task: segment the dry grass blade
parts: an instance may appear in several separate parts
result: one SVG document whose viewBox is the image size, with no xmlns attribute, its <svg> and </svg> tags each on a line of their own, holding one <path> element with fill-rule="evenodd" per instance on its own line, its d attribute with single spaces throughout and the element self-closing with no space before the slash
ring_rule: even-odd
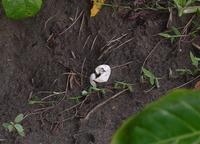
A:
<svg viewBox="0 0 200 144">
<path fill-rule="evenodd" d="M 73 27 L 83 14 L 83 11 L 82 11 L 72 24 L 67 28 L 65 29 L 60 33 L 59 32 L 59 36 L 63 35 L 63 34 L 69 30 L 69 29 Z"/>
</svg>

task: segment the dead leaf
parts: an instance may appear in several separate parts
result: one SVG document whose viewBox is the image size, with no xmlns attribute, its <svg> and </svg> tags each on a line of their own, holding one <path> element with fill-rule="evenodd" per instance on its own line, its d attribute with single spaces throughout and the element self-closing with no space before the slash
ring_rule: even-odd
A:
<svg viewBox="0 0 200 144">
<path fill-rule="evenodd" d="M 193 89 L 197 90 L 200 90 L 200 81 L 199 81 L 195 84 L 195 88 Z"/>
<path fill-rule="evenodd" d="M 106 0 L 91 0 L 93 1 L 93 5 L 91 11 L 91 15 L 89 16 L 93 17 L 96 16 L 98 12 L 99 12 L 103 5 L 105 1 Z"/>
</svg>

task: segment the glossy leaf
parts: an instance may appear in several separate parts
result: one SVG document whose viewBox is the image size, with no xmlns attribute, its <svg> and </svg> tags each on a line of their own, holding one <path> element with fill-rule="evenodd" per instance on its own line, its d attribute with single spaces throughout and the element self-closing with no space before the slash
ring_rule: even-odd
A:
<svg viewBox="0 0 200 144">
<path fill-rule="evenodd" d="M 112 144 L 199 144 L 200 142 L 200 100 L 200 91 L 180 90 L 172 92 L 168 95 L 153 103 L 146 107 L 143 111 L 139 113 L 135 116 L 128 119 L 116 133 L 113 138 Z"/>
<path fill-rule="evenodd" d="M 29 17 L 31 17 L 37 14 L 37 13 L 40 9 L 42 4 L 42 0 L 2 0 L 3 7 L 7 16 L 12 19 L 23 19 Z"/>
</svg>

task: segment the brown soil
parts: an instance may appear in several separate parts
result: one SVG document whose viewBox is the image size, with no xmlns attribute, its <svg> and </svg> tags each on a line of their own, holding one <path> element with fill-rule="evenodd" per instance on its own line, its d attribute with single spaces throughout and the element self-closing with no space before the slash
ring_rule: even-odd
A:
<svg viewBox="0 0 200 144">
<path fill-rule="evenodd" d="M 8 19 L 2 14 L 0 18 L 0 99 L 0 124 L 13 120 L 18 113 L 33 113 L 22 122 L 25 129 L 26 135 L 23 139 L 15 134 L 7 132 L 0 126 L 0 139 L 7 139 L 1 143 L 10 144 L 108 144 L 114 132 L 126 118 L 140 110 L 144 105 L 156 99 L 164 94 L 169 90 L 178 86 L 189 80 L 181 78 L 169 79 L 168 75 L 170 67 L 173 71 L 178 68 L 191 67 L 188 52 L 192 45 L 185 43 L 181 44 L 182 53 L 167 40 L 163 40 L 156 34 L 165 30 L 168 19 L 168 13 L 147 11 L 135 13 L 126 9 L 113 9 L 109 7 L 104 7 L 96 17 L 92 18 L 89 17 L 90 2 L 85 0 L 46 0 L 42 11 L 35 17 L 27 20 L 19 21 L 13 21 Z M 123 81 L 134 84 L 134 92 L 128 92 L 107 103 L 91 114 L 88 120 L 84 119 L 88 112 L 92 110 L 95 106 L 104 101 L 118 92 L 120 92 L 115 90 L 104 95 L 100 94 L 93 94 L 86 99 L 82 98 L 84 102 L 81 106 L 66 112 L 64 110 L 76 104 L 73 100 L 65 99 L 68 97 L 76 96 L 80 94 L 82 90 L 87 89 L 90 85 L 88 80 L 89 76 L 99 64 L 105 64 L 109 64 L 113 68 L 111 77 L 108 83 L 101 86 L 104 87 L 109 87 L 116 81 Z M 153 53 L 148 59 L 145 66 L 155 73 L 157 77 L 161 77 L 159 89 L 153 89 L 147 93 L 143 92 L 151 87 L 147 84 L 142 84 L 140 81 L 142 64 L 150 52 L 157 44 L 157 47 Z M 28 100 L 35 96 L 42 98 L 50 95 L 46 92 L 61 92 L 65 91 L 67 95 L 56 95 L 52 100 L 58 102 L 54 107 L 33 115 L 35 109 L 42 108 L 46 108 L 50 106 L 45 104 L 33 106 L 28 104 Z M 108 47 L 103 47 L 113 38 L 115 39 L 124 35 L 120 40 L 113 43 L 114 45 L 110 52 L 104 53 Z M 123 4 L 133 5 L 143 4 L 144 1 L 123 1 Z M 186 24 L 184 20 L 177 23 L 183 26 Z M 75 17 L 79 19 L 73 24 Z M 70 76 L 70 84 L 68 85 L 69 76 Z M 71 25 L 71 29 L 66 29 Z M 74 75 L 68 75 L 73 72 Z"/>
</svg>

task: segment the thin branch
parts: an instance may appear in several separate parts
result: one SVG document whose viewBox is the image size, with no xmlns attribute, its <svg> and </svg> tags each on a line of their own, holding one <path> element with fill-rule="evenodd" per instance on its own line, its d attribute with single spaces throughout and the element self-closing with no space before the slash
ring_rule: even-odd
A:
<svg viewBox="0 0 200 144">
<path fill-rule="evenodd" d="M 147 56 L 144 61 L 142 65 L 142 67 L 144 67 L 147 61 L 152 54 L 162 42 L 164 40 L 160 40 L 154 47 Z"/>
<path fill-rule="evenodd" d="M 84 120 L 88 120 L 92 113 L 93 115 L 94 111 L 95 113 L 97 109 L 98 109 L 110 101 L 116 98 L 127 91 L 129 89 L 125 89 L 125 90 L 119 92 L 106 100 L 96 106 L 88 113 L 84 119 Z"/>
<path fill-rule="evenodd" d="M 198 76 L 191 80 L 177 87 L 173 88 L 174 89 L 182 88 L 183 87 L 193 82 L 199 78 L 200 78 L 200 75 L 198 75 Z"/>
</svg>

